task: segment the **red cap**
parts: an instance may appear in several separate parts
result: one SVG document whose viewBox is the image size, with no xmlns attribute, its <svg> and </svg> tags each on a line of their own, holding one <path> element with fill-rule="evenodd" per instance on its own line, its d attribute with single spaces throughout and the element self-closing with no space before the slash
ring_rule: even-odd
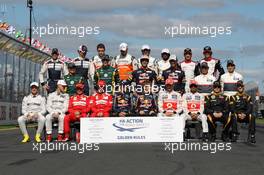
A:
<svg viewBox="0 0 264 175">
<path fill-rule="evenodd" d="M 84 89 L 84 84 L 82 83 L 78 83 L 74 86 L 78 89 Z"/>
<path fill-rule="evenodd" d="M 174 83 L 173 79 L 169 78 L 165 81 L 166 86 L 168 84 L 173 85 Z"/>
<path fill-rule="evenodd" d="M 197 82 L 194 80 L 190 80 L 189 86 L 190 84 L 190 86 L 193 85 L 197 85 Z"/>
<path fill-rule="evenodd" d="M 101 80 L 98 81 L 98 86 L 102 87 L 100 86 L 106 86 L 106 85 L 105 81 Z"/>
</svg>

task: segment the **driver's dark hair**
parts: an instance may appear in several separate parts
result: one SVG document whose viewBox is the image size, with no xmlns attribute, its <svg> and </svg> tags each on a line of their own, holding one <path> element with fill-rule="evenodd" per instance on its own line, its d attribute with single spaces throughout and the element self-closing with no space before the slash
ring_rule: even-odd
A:
<svg viewBox="0 0 264 175">
<path fill-rule="evenodd" d="M 99 43 L 97 46 L 97 51 L 99 48 L 103 48 L 105 51 L 105 45 L 103 43 Z"/>
</svg>

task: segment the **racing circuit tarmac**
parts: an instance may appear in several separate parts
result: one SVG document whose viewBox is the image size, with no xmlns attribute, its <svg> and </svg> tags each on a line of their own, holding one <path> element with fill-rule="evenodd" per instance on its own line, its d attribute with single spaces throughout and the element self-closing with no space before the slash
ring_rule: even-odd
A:
<svg viewBox="0 0 264 175">
<path fill-rule="evenodd" d="M 72 175 L 79 174 L 108 175 L 172 175 L 176 174 L 189 175 L 248 175 L 252 174 L 257 175 L 262 175 L 264 171 L 264 128 L 257 128 L 257 143 L 253 145 L 245 143 L 236 143 L 231 145 L 232 147 L 231 151 L 219 151 L 213 154 L 208 151 L 176 151 L 173 155 L 170 151 L 165 151 L 165 147 L 163 143 L 127 144 L 99 144 L 99 151 L 87 151 L 81 155 L 77 151 L 73 152 L 65 151 L 48 151 L 40 154 L 39 152 L 33 150 L 32 142 L 25 144 L 20 144 L 21 135 L 19 130 L 0 131 L 0 175 L 15 175 L 19 174 L 28 175 L 34 174 L 39 175 L 64 175 L 68 174 Z M 245 136 L 246 132 L 242 130 L 242 135 Z"/>
</svg>

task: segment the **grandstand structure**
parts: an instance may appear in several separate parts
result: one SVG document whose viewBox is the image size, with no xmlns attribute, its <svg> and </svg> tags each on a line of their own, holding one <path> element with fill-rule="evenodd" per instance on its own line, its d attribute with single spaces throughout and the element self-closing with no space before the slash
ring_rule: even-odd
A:
<svg viewBox="0 0 264 175">
<path fill-rule="evenodd" d="M 21 113 L 21 104 L 23 97 L 29 93 L 29 88 L 30 82 L 34 81 L 38 81 L 38 74 L 41 68 L 41 64 L 46 60 L 50 58 L 50 55 L 26 44 L 0 31 L 0 124 L 6 124 L 15 123 L 17 118 Z"/>
</svg>

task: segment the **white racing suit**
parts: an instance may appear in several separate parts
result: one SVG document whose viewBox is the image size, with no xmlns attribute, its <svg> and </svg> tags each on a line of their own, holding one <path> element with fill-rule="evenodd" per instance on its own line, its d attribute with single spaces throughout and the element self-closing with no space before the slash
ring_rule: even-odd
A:
<svg viewBox="0 0 264 175">
<path fill-rule="evenodd" d="M 219 59 L 214 58 L 210 58 L 206 59 L 205 58 L 201 60 L 200 63 L 201 65 L 204 61 L 205 62 L 207 63 L 209 68 L 208 73 L 210 75 L 216 76 L 214 77 L 218 80 L 220 80 L 221 75 L 223 75 L 225 73 L 223 68 Z"/>
<path fill-rule="evenodd" d="M 200 73 L 199 68 L 199 64 L 197 62 L 191 61 L 182 61 L 180 64 L 180 66 L 182 70 L 183 72 L 184 70 L 186 82 L 185 87 L 185 92 L 189 92 L 189 86 L 190 80 L 194 79 L 194 77 L 199 75 Z"/>
<path fill-rule="evenodd" d="M 231 96 L 236 94 L 237 92 L 237 84 L 236 84 L 239 80 L 243 80 L 243 76 L 240 74 L 236 72 L 231 73 L 227 72 L 228 73 L 223 74 L 221 77 L 220 81 L 223 89 L 222 89 L 224 93 L 224 95 L 226 95 L 230 97 Z"/>
<path fill-rule="evenodd" d="M 158 117 L 166 117 L 166 112 L 170 112 L 175 113 L 171 116 L 173 117 L 181 115 L 182 111 L 183 111 L 182 109 L 181 100 L 181 96 L 178 92 L 174 91 L 170 92 L 166 91 L 161 91 L 159 92 L 158 101 L 158 108 L 159 110 Z"/>
<path fill-rule="evenodd" d="M 192 120 L 190 113 L 194 113 L 198 114 L 197 120 L 202 122 L 203 133 L 208 133 L 208 128 L 207 117 L 204 113 L 204 96 L 197 92 L 195 93 L 188 93 L 184 94 L 182 98 L 183 104 L 182 104 L 184 112 L 185 120 Z"/>
<path fill-rule="evenodd" d="M 46 108 L 45 105 L 46 101 L 45 98 L 40 95 L 33 96 L 32 94 L 29 95 L 23 98 L 22 105 L 22 113 L 23 115 L 18 118 L 18 122 L 21 132 L 22 130 L 23 135 L 28 135 L 28 133 L 26 127 L 26 122 L 33 121 L 37 121 L 38 123 L 38 125 L 37 134 L 41 134 L 42 131 L 45 123 L 45 118 L 44 116 L 46 112 Z"/>
<path fill-rule="evenodd" d="M 212 75 L 208 74 L 206 75 L 203 74 L 196 76 L 194 80 L 197 82 L 198 90 L 198 92 L 205 96 L 211 94 L 211 93 L 213 90 L 213 84 L 216 80 L 216 78 Z"/>
<path fill-rule="evenodd" d="M 65 113 L 67 112 L 69 100 L 69 95 L 65 93 L 59 93 L 56 91 L 50 94 L 49 95 L 47 99 L 47 110 L 49 114 L 46 117 L 46 130 L 47 134 L 52 134 L 52 121 L 56 119 L 58 119 L 58 132 L 59 134 L 63 134 L 64 120 Z M 56 116 L 56 113 L 58 113 L 58 116 Z"/>
<path fill-rule="evenodd" d="M 157 72 L 158 70 L 157 74 L 160 78 L 162 76 L 162 72 L 165 70 L 169 69 L 171 67 L 169 59 L 165 61 L 166 60 L 160 59 L 157 63 Z"/>
</svg>

